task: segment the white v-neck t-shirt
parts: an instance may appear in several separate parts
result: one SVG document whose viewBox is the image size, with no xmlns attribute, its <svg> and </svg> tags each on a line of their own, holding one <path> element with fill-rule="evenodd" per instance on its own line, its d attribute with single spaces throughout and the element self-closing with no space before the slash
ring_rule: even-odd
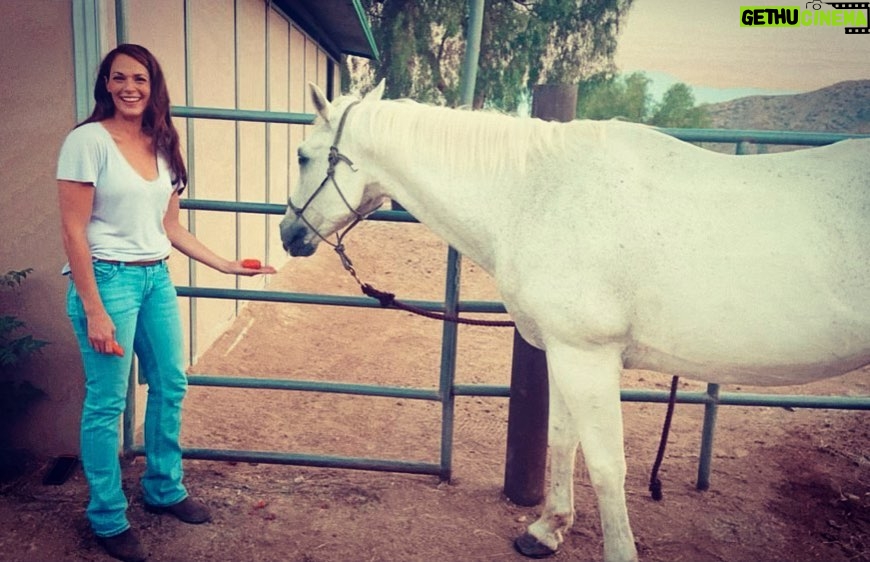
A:
<svg viewBox="0 0 870 562">
<path fill-rule="evenodd" d="M 69 133 L 60 151 L 56 179 L 91 184 L 95 189 L 92 214 L 86 231 L 92 257 L 98 259 L 125 261 L 142 261 L 166 258 L 170 253 L 171 245 L 163 226 L 163 220 L 171 195 L 183 186 L 173 186 L 168 163 L 160 154 L 157 158 L 158 177 L 152 181 L 145 180 L 127 161 L 109 133 L 101 123 L 93 122 L 78 127 Z"/>
</svg>

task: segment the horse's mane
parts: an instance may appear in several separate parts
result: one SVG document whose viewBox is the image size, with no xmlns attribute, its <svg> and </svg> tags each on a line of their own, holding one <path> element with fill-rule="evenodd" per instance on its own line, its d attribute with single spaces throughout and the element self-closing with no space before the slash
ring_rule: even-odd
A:
<svg viewBox="0 0 870 562">
<path fill-rule="evenodd" d="M 366 133 L 377 139 L 378 145 L 389 151 L 390 158 L 413 163 L 422 159 L 444 163 L 461 175 L 465 169 L 494 175 L 522 173 L 529 159 L 561 140 L 565 133 L 556 124 L 529 118 L 519 118 L 492 111 L 474 111 L 421 104 L 410 100 L 391 100 L 372 103 L 363 103 L 360 107 L 360 125 Z"/>
</svg>

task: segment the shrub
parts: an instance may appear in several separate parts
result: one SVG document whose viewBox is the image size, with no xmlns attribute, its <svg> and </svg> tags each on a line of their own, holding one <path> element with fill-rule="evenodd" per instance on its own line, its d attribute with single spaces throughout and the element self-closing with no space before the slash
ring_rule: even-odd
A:
<svg viewBox="0 0 870 562">
<path fill-rule="evenodd" d="M 15 476 L 22 468 L 24 452 L 11 449 L 9 441 L 13 424 L 18 421 L 35 401 L 43 397 L 45 393 L 30 383 L 18 377 L 20 367 L 34 354 L 39 352 L 48 342 L 36 339 L 31 334 L 20 334 L 27 324 L 13 315 L 0 315 L 0 481 Z M 0 291 L 18 290 L 26 276 L 32 272 L 32 267 L 18 271 L 10 271 L 0 277 Z"/>
</svg>

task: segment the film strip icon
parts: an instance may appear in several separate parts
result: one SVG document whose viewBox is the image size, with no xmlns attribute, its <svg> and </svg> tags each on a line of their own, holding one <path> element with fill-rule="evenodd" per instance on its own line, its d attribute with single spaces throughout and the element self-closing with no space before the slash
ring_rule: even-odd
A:
<svg viewBox="0 0 870 562">
<path fill-rule="evenodd" d="M 846 34 L 865 34 L 870 35 L 870 2 L 817 2 L 811 2 L 813 9 L 820 9 L 822 3 L 829 5 L 837 9 L 860 9 L 867 10 L 867 19 L 868 23 L 866 27 L 845 27 L 844 29 Z"/>
</svg>

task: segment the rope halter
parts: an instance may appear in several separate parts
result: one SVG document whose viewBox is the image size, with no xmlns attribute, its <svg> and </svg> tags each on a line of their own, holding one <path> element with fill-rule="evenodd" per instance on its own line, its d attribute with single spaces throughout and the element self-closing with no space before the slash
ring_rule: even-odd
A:
<svg viewBox="0 0 870 562">
<path fill-rule="evenodd" d="M 353 173 L 357 171 L 352 160 L 340 152 L 338 147 L 345 125 L 348 116 L 352 108 L 360 102 L 358 100 L 351 103 L 341 116 L 334 140 L 329 150 L 327 171 L 326 176 L 318 187 L 301 207 L 297 207 L 288 199 L 288 206 L 296 217 L 300 220 L 324 242 L 330 246 L 339 254 L 343 266 L 356 278 L 351 262 L 344 250 L 343 239 L 364 217 L 359 211 L 350 204 L 335 179 L 336 168 L 341 163 L 346 163 Z M 350 224 L 342 231 L 336 234 L 335 242 L 331 241 L 316 228 L 312 224 L 304 215 L 305 212 L 319 194 L 323 191 L 327 184 L 331 184 L 335 189 L 349 211 L 353 214 L 354 218 Z"/>
</svg>

